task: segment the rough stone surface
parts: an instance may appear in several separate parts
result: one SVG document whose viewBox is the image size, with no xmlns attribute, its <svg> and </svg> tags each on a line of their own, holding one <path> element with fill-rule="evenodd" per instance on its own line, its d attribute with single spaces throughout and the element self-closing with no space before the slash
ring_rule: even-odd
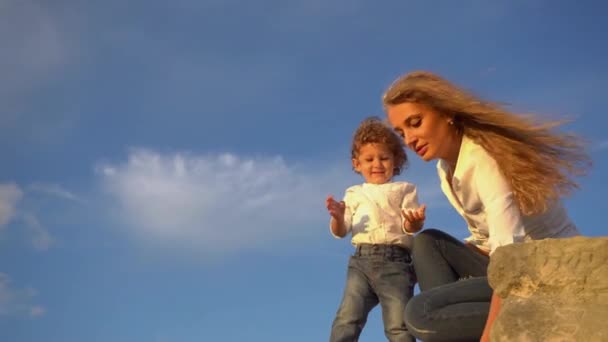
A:
<svg viewBox="0 0 608 342">
<path fill-rule="evenodd" d="M 498 248 L 492 256 L 488 273 L 490 284 L 502 299 L 501 310 L 493 326 L 490 341 L 608 341 L 608 237 L 575 237 L 566 239 L 551 239 L 515 244 Z"/>
</svg>

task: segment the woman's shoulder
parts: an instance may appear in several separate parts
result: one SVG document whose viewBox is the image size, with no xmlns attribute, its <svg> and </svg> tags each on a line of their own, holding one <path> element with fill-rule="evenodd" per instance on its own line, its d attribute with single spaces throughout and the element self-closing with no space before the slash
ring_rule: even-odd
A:
<svg viewBox="0 0 608 342">
<path fill-rule="evenodd" d="M 495 157 L 490 154 L 486 149 L 471 138 L 465 136 L 463 139 L 461 148 L 456 168 L 456 174 L 466 173 L 473 169 L 478 170 L 495 170 L 498 166 Z"/>
<path fill-rule="evenodd" d="M 460 153 L 462 157 L 473 160 L 480 158 L 486 159 L 484 158 L 494 159 L 488 151 L 480 144 L 472 138 L 465 135 L 462 140 L 462 145 Z M 459 160 L 460 162 L 460 155 Z"/>
</svg>

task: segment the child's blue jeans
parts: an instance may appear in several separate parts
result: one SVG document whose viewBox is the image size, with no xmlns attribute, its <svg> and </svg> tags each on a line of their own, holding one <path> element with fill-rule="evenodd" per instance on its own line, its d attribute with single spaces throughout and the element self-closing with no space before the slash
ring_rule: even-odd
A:
<svg viewBox="0 0 608 342">
<path fill-rule="evenodd" d="M 349 261 L 347 275 L 347 279 L 342 301 L 332 326 L 330 342 L 350 342 L 357 341 L 366 322 L 369 312 L 379 303 L 381 307 L 385 334 L 389 341 L 393 342 L 414 341 L 413 337 L 408 333 L 404 320 L 404 312 L 407 302 L 413 295 L 413 288 L 416 282 L 409 251 L 402 247 L 391 245 L 359 245 Z"/>
</svg>

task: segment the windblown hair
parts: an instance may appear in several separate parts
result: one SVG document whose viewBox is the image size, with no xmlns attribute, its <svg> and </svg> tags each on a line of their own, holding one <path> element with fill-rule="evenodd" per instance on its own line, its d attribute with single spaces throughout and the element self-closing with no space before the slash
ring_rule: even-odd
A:
<svg viewBox="0 0 608 342">
<path fill-rule="evenodd" d="M 570 195 L 579 185 L 572 177 L 584 175 L 591 164 L 590 157 L 586 154 L 583 141 L 574 135 L 558 132 L 554 129 L 565 121 L 539 121 L 532 115 L 526 115 L 510 112 L 497 103 L 485 101 L 431 72 L 415 71 L 399 78 L 388 88 L 383 96 L 383 105 L 387 107 L 407 102 L 424 104 L 431 107 L 442 115 L 450 116 L 459 131 L 483 147 L 496 161 L 501 171 L 510 183 L 516 200 L 523 214 L 530 215 L 544 212 L 552 202 L 564 196 Z"/>
<path fill-rule="evenodd" d="M 394 176 L 399 175 L 402 169 L 404 169 L 407 165 L 407 157 L 402 140 L 396 134 L 392 128 L 391 128 L 378 117 L 370 117 L 361 122 L 354 134 L 351 149 L 351 156 L 354 160 L 359 157 L 361 146 L 368 144 L 382 144 L 388 147 L 394 158 Z"/>
</svg>

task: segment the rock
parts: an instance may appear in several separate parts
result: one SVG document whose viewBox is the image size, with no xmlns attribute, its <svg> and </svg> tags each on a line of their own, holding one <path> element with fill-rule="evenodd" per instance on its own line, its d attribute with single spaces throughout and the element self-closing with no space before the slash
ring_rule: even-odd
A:
<svg viewBox="0 0 608 342">
<path fill-rule="evenodd" d="M 566 239 L 548 239 L 510 245 L 498 248 L 492 256 L 488 272 L 490 284 L 502 300 L 501 310 L 493 325 L 490 341 L 608 341 L 608 237 L 591 238 L 587 237 L 575 237 Z"/>
</svg>

